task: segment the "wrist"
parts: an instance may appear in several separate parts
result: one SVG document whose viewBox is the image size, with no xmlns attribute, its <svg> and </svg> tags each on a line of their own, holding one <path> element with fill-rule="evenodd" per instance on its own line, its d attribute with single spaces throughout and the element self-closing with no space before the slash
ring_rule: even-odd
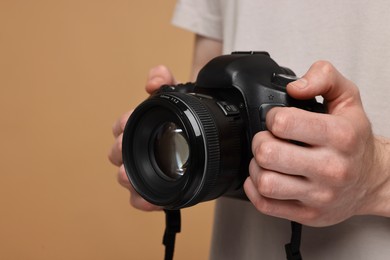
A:
<svg viewBox="0 0 390 260">
<path fill-rule="evenodd" d="M 372 184 L 367 193 L 364 205 L 358 215 L 375 215 L 379 216 L 390 217 L 390 140 L 379 136 L 375 136 L 374 141 L 374 153 L 372 165 L 371 170 L 365 173 L 369 175 L 374 179 L 371 182 Z"/>
</svg>

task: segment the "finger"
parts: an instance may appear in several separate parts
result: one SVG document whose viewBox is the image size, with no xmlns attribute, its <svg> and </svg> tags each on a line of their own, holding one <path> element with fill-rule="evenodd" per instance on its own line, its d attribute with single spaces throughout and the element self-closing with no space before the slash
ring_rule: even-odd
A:
<svg viewBox="0 0 390 260">
<path fill-rule="evenodd" d="M 312 195 L 312 187 L 307 179 L 303 177 L 299 176 L 294 176 L 267 170 L 259 167 L 254 159 L 252 159 L 249 169 L 251 179 L 253 183 L 257 189 L 258 193 L 265 197 L 274 199 L 285 200 L 298 200 L 304 202 L 309 202 Z"/>
<path fill-rule="evenodd" d="M 111 163 L 117 166 L 120 166 L 122 163 L 122 140 L 123 136 L 121 133 L 116 139 L 109 153 L 108 157 Z"/>
<path fill-rule="evenodd" d="M 125 170 L 124 165 L 121 165 L 119 168 L 117 176 L 117 180 L 119 184 L 129 190 L 130 190 L 131 193 L 135 192 L 131 184 L 130 183 Z"/>
<path fill-rule="evenodd" d="M 129 118 L 133 111 L 132 109 L 121 116 L 115 123 L 112 128 L 112 130 L 114 137 L 118 137 L 119 135 L 123 133 L 124 129 Z"/>
<path fill-rule="evenodd" d="M 311 181 L 317 181 L 315 182 L 325 181 L 332 183 L 339 181 L 344 176 L 345 168 L 347 164 L 346 158 L 340 156 L 332 150 L 320 147 L 304 147 L 276 138 L 270 133 L 266 131 L 262 131 L 255 135 L 252 142 L 252 151 L 254 159 L 259 167 L 272 171 L 297 176 L 303 176 L 307 178 Z"/>
<path fill-rule="evenodd" d="M 173 75 L 169 69 L 166 66 L 160 65 L 150 69 L 145 87 L 145 88 L 148 93 L 151 94 L 155 91 L 161 87 L 161 85 L 168 84 L 176 84 L 176 80 L 175 80 Z"/>
<path fill-rule="evenodd" d="M 118 175 L 118 182 L 124 187 L 130 191 L 130 203 L 134 208 L 145 211 L 156 211 L 161 210 L 163 209 L 159 206 L 154 205 L 148 202 L 139 195 L 134 189 L 129 181 L 128 177 L 127 176 L 123 165 L 119 168 Z"/>
<path fill-rule="evenodd" d="M 287 108 L 277 107 L 272 109 L 267 113 L 266 120 L 267 129 L 274 135 L 279 138 L 297 141 L 312 145 L 324 145 L 332 143 L 339 140 L 343 132 L 348 130 L 342 128 L 346 127 L 339 119 L 327 114 L 323 114 L 315 113 L 292 107 Z"/>
<path fill-rule="evenodd" d="M 244 184 L 244 189 L 246 194 L 248 198 L 257 210 L 267 215 L 273 216 L 281 218 L 287 219 L 298 222 L 304 224 L 309 222 L 317 217 L 316 211 L 310 208 L 306 207 L 298 201 L 292 200 L 278 200 L 265 197 L 258 193 L 255 185 L 250 178 L 247 178 Z"/>
<path fill-rule="evenodd" d="M 149 212 L 152 211 L 158 211 L 162 210 L 162 207 L 155 205 L 152 204 L 147 201 L 141 197 L 137 194 L 133 193 L 135 194 L 131 194 L 130 200 L 130 204 L 135 208 L 140 210 Z"/>
<path fill-rule="evenodd" d="M 349 153 L 360 139 L 358 137 L 358 133 L 354 124 L 363 120 L 360 118 L 355 119 L 356 115 L 350 115 L 349 117 L 341 116 L 335 116 L 327 114 L 319 114 L 295 108 L 286 108 L 278 107 L 270 110 L 267 114 L 266 123 L 269 130 L 275 137 L 287 140 L 292 140 L 313 146 L 330 147 L 340 152 Z"/>
<path fill-rule="evenodd" d="M 319 205 L 328 205 L 334 202 L 335 196 L 334 190 L 326 188 L 322 181 L 318 182 L 313 182 L 306 178 L 305 177 L 289 175 L 266 170 L 258 166 L 254 159 L 250 164 L 250 178 L 261 196 L 272 199 L 285 200 L 293 200 L 300 201 L 303 205 L 315 207 Z"/>
<path fill-rule="evenodd" d="M 332 121 L 329 115 L 309 112 L 304 110 L 291 107 L 287 108 L 282 108 L 276 107 L 269 111 L 266 116 L 266 121 L 267 129 L 272 132 L 272 134 L 280 138 L 302 142 L 312 145 L 317 145 L 326 143 L 328 140 L 329 129 L 333 128 L 329 125 Z"/>
<path fill-rule="evenodd" d="M 315 152 L 310 150 L 306 147 L 299 146 L 283 140 L 275 138 L 273 135 L 268 132 L 259 132 L 254 137 L 252 143 L 252 152 L 257 165 L 265 169 L 287 174 L 304 176 L 308 175 L 312 172 L 317 169 L 318 165 L 313 163 L 313 156 L 317 155 Z"/>
<path fill-rule="evenodd" d="M 345 78 L 331 63 L 324 61 L 318 61 L 312 65 L 306 74 L 300 79 L 287 85 L 287 92 L 293 97 L 299 99 L 308 99 L 320 95 L 327 101 L 329 113 L 337 113 L 337 108 L 342 108 L 361 103 L 359 92 L 354 83 Z"/>
</svg>

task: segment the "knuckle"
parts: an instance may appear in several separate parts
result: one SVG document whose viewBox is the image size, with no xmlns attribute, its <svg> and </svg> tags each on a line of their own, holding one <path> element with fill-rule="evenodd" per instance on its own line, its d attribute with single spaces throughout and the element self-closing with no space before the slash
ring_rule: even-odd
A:
<svg viewBox="0 0 390 260">
<path fill-rule="evenodd" d="M 264 168 L 269 168 L 276 160 L 277 162 L 277 154 L 275 145 L 271 142 L 263 142 L 257 147 L 256 152 L 255 158 L 258 165 Z"/>
<path fill-rule="evenodd" d="M 116 164 L 114 159 L 113 152 L 111 149 L 107 155 L 108 160 L 113 164 L 115 165 Z"/>
<path fill-rule="evenodd" d="M 139 195 L 131 194 L 130 197 L 130 202 L 131 206 L 137 209 L 138 209 L 142 210 L 144 207 L 145 202 L 143 200 Z"/>
<path fill-rule="evenodd" d="M 352 97 L 359 99 L 360 99 L 360 91 L 359 89 L 353 82 L 349 81 L 350 82 L 350 86 L 349 91 L 351 91 Z"/>
<path fill-rule="evenodd" d="M 274 181 L 272 177 L 268 174 L 262 174 L 258 179 L 257 188 L 258 186 L 258 192 L 262 195 L 266 197 L 273 197 L 275 190 Z"/>
<path fill-rule="evenodd" d="M 121 150 L 122 146 L 121 142 L 119 143 L 118 144 L 118 140 L 116 140 L 108 154 L 108 158 L 111 163 L 116 166 L 120 166 L 122 163 L 122 157 Z"/>
<path fill-rule="evenodd" d="M 272 215 L 273 211 L 273 207 L 272 206 L 267 200 L 263 199 L 256 201 L 255 205 L 256 209 L 264 214 L 268 215 Z"/>
<path fill-rule="evenodd" d="M 127 123 L 128 120 L 130 116 L 132 111 L 130 112 L 125 114 L 121 117 L 119 122 L 121 131 L 123 132 Z"/>
<path fill-rule="evenodd" d="M 274 135 L 281 137 L 286 136 L 289 130 L 293 128 L 294 121 L 292 117 L 293 113 L 291 113 L 292 108 L 286 108 L 275 113 L 272 124 L 270 130 Z"/>
<path fill-rule="evenodd" d="M 112 128 L 112 132 L 114 136 L 115 137 L 116 137 L 122 134 L 129 118 L 133 111 L 134 110 L 131 110 L 125 113 L 118 119 L 116 121 L 113 125 Z"/>
<path fill-rule="evenodd" d="M 258 174 L 258 166 L 256 161 L 254 157 L 253 160 L 252 158 L 249 164 L 249 172 L 251 176 L 257 174 Z"/>
<path fill-rule="evenodd" d="M 158 73 L 164 66 L 160 64 L 161 65 L 157 65 L 149 69 L 148 76 L 147 80 L 149 80 L 156 76 Z"/>
<path fill-rule="evenodd" d="M 124 187 L 128 189 L 132 188 L 131 187 L 131 185 L 126 174 L 124 167 L 122 167 L 124 166 L 120 167 L 118 172 L 117 179 L 118 183 Z"/>
<path fill-rule="evenodd" d="M 349 182 L 349 175 L 348 168 L 347 166 L 342 164 L 338 164 L 338 165 L 335 169 L 334 173 L 333 178 L 336 183 L 341 185 L 346 183 Z"/>
<path fill-rule="evenodd" d="M 116 128 L 118 122 L 116 121 L 112 126 L 112 128 L 111 128 L 113 136 L 116 137 L 117 134 L 116 131 L 117 126 Z"/>
<path fill-rule="evenodd" d="M 266 140 L 269 139 L 266 137 L 270 134 L 269 133 L 268 131 L 261 131 L 257 133 L 256 133 L 253 138 L 252 143 L 251 149 L 252 149 L 254 156 L 257 152 L 258 146 Z"/>
<path fill-rule="evenodd" d="M 313 65 L 314 67 L 319 69 L 325 76 L 331 75 L 335 72 L 335 68 L 329 61 L 323 60 L 318 60 L 320 61 L 316 61 Z"/>
<path fill-rule="evenodd" d="M 338 159 L 339 160 L 334 159 L 333 162 L 328 165 L 326 169 L 325 174 L 330 182 L 337 186 L 342 185 L 348 182 L 350 178 L 347 164 L 344 160 Z"/>
<path fill-rule="evenodd" d="M 120 155 L 122 151 L 122 140 L 123 136 L 121 135 L 117 138 L 116 143 L 116 148 L 119 153 L 120 151 Z"/>
<path fill-rule="evenodd" d="M 138 202 L 137 204 L 137 200 L 131 193 L 130 195 L 130 200 L 129 201 L 131 206 L 135 208 L 137 208 Z"/>
<path fill-rule="evenodd" d="M 146 211 L 148 212 L 151 211 L 159 210 L 159 207 L 152 204 L 147 201 L 138 195 L 132 194 L 130 198 L 130 202 L 131 206 L 139 210 Z"/>
<path fill-rule="evenodd" d="M 155 76 L 156 74 L 163 73 L 169 70 L 168 69 L 165 65 L 161 64 L 158 64 L 160 65 L 157 65 L 151 68 L 149 72 L 151 76 Z"/>
<path fill-rule="evenodd" d="M 337 197 L 335 192 L 332 190 L 322 191 L 318 196 L 318 202 L 323 206 L 331 205 L 332 203 L 336 201 Z"/>
</svg>

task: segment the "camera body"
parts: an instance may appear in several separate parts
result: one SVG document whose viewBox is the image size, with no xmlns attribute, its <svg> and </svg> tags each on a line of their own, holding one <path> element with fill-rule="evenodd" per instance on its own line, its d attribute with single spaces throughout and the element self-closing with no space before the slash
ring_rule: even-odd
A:
<svg viewBox="0 0 390 260">
<path fill-rule="evenodd" d="M 171 86 L 165 85 L 137 107 L 129 119 L 124 130 L 122 148 L 124 165 L 130 181 L 137 192 L 148 201 L 168 209 L 177 209 L 194 205 L 200 202 L 214 199 L 220 196 L 228 196 L 242 199 L 246 199 L 242 186 L 248 174 L 249 161 L 253 156 L 250 149 L 253 136 L 258 132 L 266 130 L 266 114 L 271 108 L 279 106 L 287 107 L 292 106 L 315 112 L 325 112 L 325 107 L 314 99 L 306 100 L 295 100 L 286 93 L 287 84 L 297 79 L 292 71 L 279 65 L 265 52 L 235 52 L 230 55 L 224 55 L 215 58 L 205 65 L 199 73 L 196 82 Z"/>
</svg>

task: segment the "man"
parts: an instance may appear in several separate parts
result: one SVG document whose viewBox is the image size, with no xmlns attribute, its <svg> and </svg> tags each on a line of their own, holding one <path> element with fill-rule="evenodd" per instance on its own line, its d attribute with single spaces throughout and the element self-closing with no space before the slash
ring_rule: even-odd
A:
<svg viewBox="0 0 390 260">
<path fill-rule="evenodd" d="M 211 259 L 284 259 L 283 244 L 289 240 L 289 219 L 311 227 L 303 227 L 302 252 L 305 259 L 385 259 L 390 253 L 390 145 L 389 139 L 373 134 L 390 135 L 390 124 L 387 113 L 390 96 L 390 74 L 386 73 L 390 67 L 390 27 L 390 17 L 386 12 L 390 6 L 386 1 L 378 1 L 369 5 L 362 1 L 236 1 L 232 0 L 224 1 L 211 0 L 195 1 L 183 0 L 178 3 L 173 22 L 196 33 L 193 68 L 193 80 L 201 67 L 213 57 L 236 50 L 266 50 L 280 64 L 291 68 L 299 75 L 303 75 L 301 79 L 288 85 L 287 90 L 290 95 L 299 99 L 306 99 L 321 95 L 327 104 L 328 115 L 313 113 L 293 108 L 273 108 L 267 115 L 267 131 L 260 132 L 254 138 L 252 144 L 253 158 L 249 167 L 250 175 L 243 186 L 251 203 L 222 198 L 217 202 Z M 111 161 L 120 167 L 119 176 L 120 183 L 130 189 L 132 206 L 144 210 L 158 210 L 156 206 L 148 204 L 134 192 L 124 173 L 119 147 L 114 146 L 110 156 Z M 145 89 L 150 93 L 161 85 L 175 83 L 173 76 L 167 68 L 161 66 L 151 70 Z M 113 128 L 119 144 L 127 114 Z M 294 140 L 306 143 L 307 147 L 297 146 L 286 140 Z M 360 97 L 360 92 L 363 97 L 365 110 Z M 332 62 L 318 61 L 326 58 Z"/>
</svg>

